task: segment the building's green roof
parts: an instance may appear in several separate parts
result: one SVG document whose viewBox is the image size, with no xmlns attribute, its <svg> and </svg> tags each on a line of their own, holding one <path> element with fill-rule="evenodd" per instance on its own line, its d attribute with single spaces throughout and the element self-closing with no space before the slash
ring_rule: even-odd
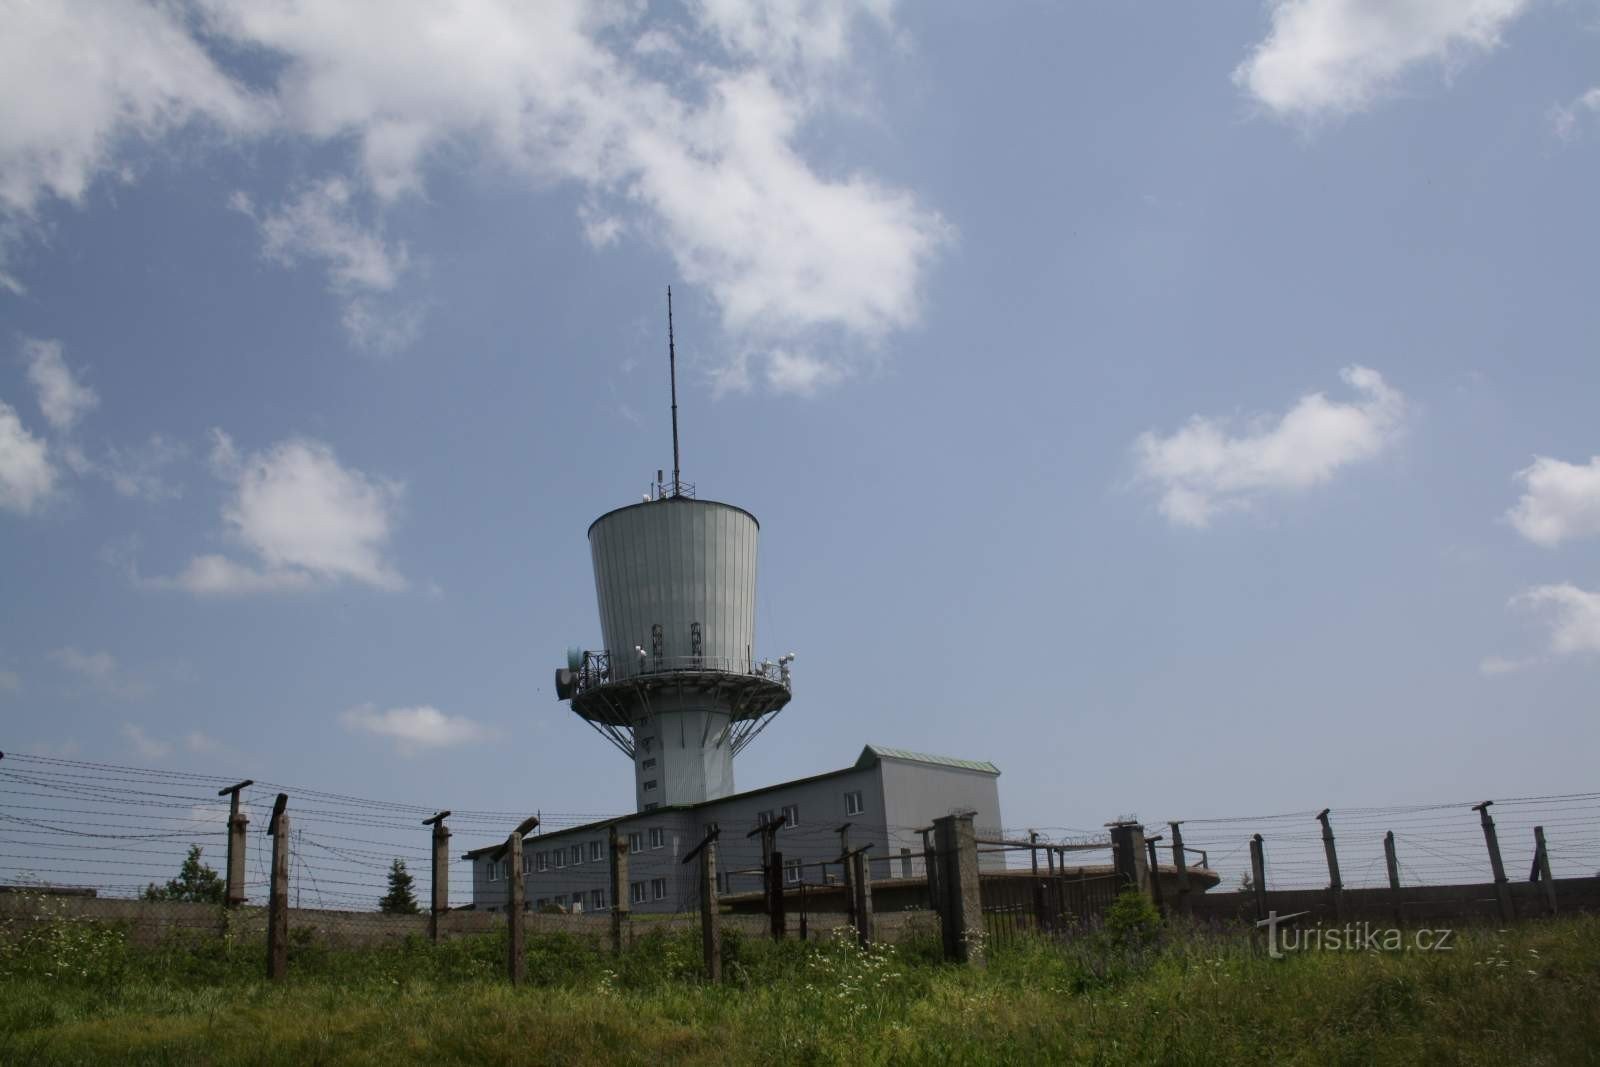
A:
<svg viewBox="0 0 1600 1067">
<path fill-rule="evenodd" d="M 869 744 L 864 749 L 857 763 L 857 768 L 867 766 L 879 759 L 892 759 L 969 770 L 996 775 L 1000 774 L 999 769 L 991 762 L 933 755 Z"/>
</svg>

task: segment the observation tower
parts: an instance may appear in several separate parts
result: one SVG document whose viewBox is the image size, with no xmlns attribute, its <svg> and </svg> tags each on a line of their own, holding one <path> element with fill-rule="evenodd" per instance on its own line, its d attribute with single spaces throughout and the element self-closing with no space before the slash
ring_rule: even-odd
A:
<svg viewBox="0 0 1600 1067">
<path fill-rule="evenodd" d="M 603 513 L 588 529 L 604 649 L 569 649 L 567 666 L 554 672 L 557 697 L 629 757 L 634 766 L 637 810 L 700 803 L 734 793 L 733 760 L 790 700 L 792 652 L 774 661 L 755 658 L 755 634 L 758 522 L 751 513 L 734 505 L 696 498 L 694 486 L 681 480 L 675 381 L 675 351 L 668 289 L 669 362 L 672 402 L 673 468 L 670 482 L 661 470 L 644 501 Z"/>
</svg>

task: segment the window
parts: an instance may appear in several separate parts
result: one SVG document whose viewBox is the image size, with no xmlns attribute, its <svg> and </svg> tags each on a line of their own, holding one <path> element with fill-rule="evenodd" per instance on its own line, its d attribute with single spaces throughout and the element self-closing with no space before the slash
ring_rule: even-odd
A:
<svg viewBox="0 0 1600 1067">
<path fill-rule="evenodd" d="M 655 779 L 652 779 L 643 781 L 643 790 L 648 791 L 652 791 L 656 789 L 658 785 L 658 781 Z"/>
<path fill-rule="evenodd" d="M 524 853 L 522 860 L 522 867 L 524 875 L 531 873 L 533 866 L 533 854 L 529 853 Z"/>
<path fill-rule="evenodd" d="M 647 812 L 656 810 L 659 806 L 658 803 L 652 802 L 645 804 L 643 810 Z"/>
<path fill-rule="evenodd" d="M 784 880 L 786 884 L 798 884 L 801 880 L 801 860 L 784 861 Z"/>
<path fill-rule="evenodd" d="M 581 844 L 576 844 L 570 847 L 570 865 L 580 865 L 583 861 L 583 850 Z"/>
<path fill-rule="evenodd" d="M 667 880 L 664 878 L 656 878 L 651 881 L 651 885 L 652 899 L 657 901 L 666 899 L 667 893 Z"/>
<path fill-rule="evenodd" d="M 564 868 L 566 864 L 565 860 L 566 854 L 565 849 L 557 848 L 554 852 L 555 867 L 558 869 Z"/>
<path fill-rule="evenodd" d="M 555 896 L 554 900 L 555 906 L 564 910 L 565 910 L 567 903 L 567 898 L 565 894 Z"/>
<path fill-rule="evenodd" d="M 771 810 L 758 812 L 758 825 L 763 827 L 768 825 L 775 821 L 776 817 L 776 813 Z"/>
<path fill-rule="evenodd" d="M 630 853 L 635 853 L 642 852 L 644 848 L 644 835 L 640 832 L 633 832 L 629 834 L 629 849 Z"/>
<path fill-rule="evenodd" d="M 798 805 L 785 805 L 782 809 L 781 813 L 785 820 L 786 827 L 792 827 L 798 825 L 799 821 L 798 816 Z"/>
<path fill-rule="evenodd" d="M 499 880 L 499 863 L 495 861 L 491 861 L 488 866 L 488 881 L 493 882 Z"/>
<path fill-rule="evenodd" d="M 641 769 L 646 771 L 654 769 L 657 764 L 657 760 L 652 757 L 644 760 L 641 766 Z"/>
<path fill-rule="evenodd" d="M 590 904 L 591 910 L 599 911 L 608 909 L 607 892 L 604 888 L 592 890 L 590 894 Z"/>
<path fill-rule="evenodd" d="M 546 906 L 549 902 L 549 898 L 538 898 L 534 903 L 534 907 L 536 911 L 543 911 Z"/>
<path fill-rule="evenodd" d="M 844 795 L 845 803 L 845 814 L 850 815 L 858 815 L 864 812 L 863 794 L 860 790 L 848 792 Z"/>
<path fill-rule="evenodd" d="M 663 829 L 659 827 L 649 829 L 649 848 L 656 849 L 663 847 L 664 843 L 664 833 Z"/>
<path fill-rule="evenodd" d="M 538 852 L 535 858 L 535 870 L 542 872 L 548 870 L 549 860 L 548 852 Z"/>
<path fill-rule="evenodd" d="M 597 840 L 590 842 L 589 857 L 590 861 L 595 862 L 601 861 L 603 857 L 602 843 Z"/>
<path fill-rule="evenodd" d="M 642 881 L 630 883 L 629 892 L 630 902 L 636 904 L 644 903 L 647 899 L 646 894 L 646 884 Z"/>
</svg>

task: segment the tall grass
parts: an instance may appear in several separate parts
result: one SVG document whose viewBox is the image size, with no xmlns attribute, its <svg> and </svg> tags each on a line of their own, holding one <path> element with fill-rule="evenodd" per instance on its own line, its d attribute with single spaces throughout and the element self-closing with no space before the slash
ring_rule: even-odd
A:
<svg viewBox="0 0 1600 1067">
<path fill-rule="evenodd" d="M 1247 935 L 1177 927 L 1115 926 L 1064 945 L 1037 941 L 990 947 L 988 968 L 973 971 L 941 963 L 931 941 L 861 949 L 848 939 L 803 943 L 726 937 L 722 986 L 699 982 L 699 939 L 687 933 L 651 933 L 618 960 L 589 940 L 556 934 L 528 938 L 528 984 L 514 989 L 502 980 L 504 939 L 485 935 L 434 946 L 417 940 L 386 949 L 336 951 L 302 941 L 293 946 L 289 981 L 266 984 L 261 947 L 211 938 L 136 949 L 115 928 L 53 923 L 0 943 L 0 1063 L 473 1063 L 851 1063 L 1450 1063 L 1600 1063 L 1600 920 L 1580 917 L 1462 932 L 1451 952 L 1320 952 L 1268 960 Z"/>
</svg>

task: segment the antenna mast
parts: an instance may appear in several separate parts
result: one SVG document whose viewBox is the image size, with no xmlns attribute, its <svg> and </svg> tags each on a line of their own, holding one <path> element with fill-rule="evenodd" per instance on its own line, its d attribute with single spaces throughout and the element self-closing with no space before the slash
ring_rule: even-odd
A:
<svg viewBox="0 0 1600 1067">
<path fill-rule="evenodd" d="M 669 285 L 667 292 L 669 335 L 669 372 L 671 384 L 671 409 L 674 463 L 673 472 L 673 497 L 681 496 L 680 463 L 675 376 L 675 345 L 673 331 L 671 290 Z"/>
</svg>

